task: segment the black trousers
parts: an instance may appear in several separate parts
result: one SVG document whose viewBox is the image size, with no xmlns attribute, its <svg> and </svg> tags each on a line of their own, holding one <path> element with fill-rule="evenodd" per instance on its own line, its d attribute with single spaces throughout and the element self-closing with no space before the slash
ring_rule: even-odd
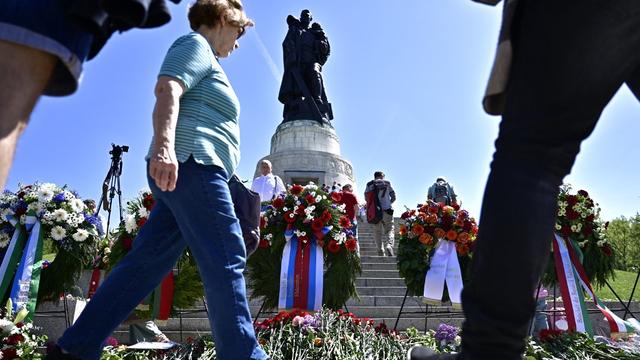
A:
<svg viewBox="0 0 640 360">
<path fill-rule="evenodd" d="M 535 308 L 534 293 L 549 255 L 560 183 L 570 170 L 579 151 L 581 142 L 591 134 L 604 108 L 620 87 L 626 82 L 638 97 L 640 92 L 640 0 L 521 0 L 518 6 L 513 31 L 514 58 L 507 90 L 505 107 L 490 173 L 484 195 L 480 221 L 480 231 L 472 265 L 473 278 L 463 292 L 463 306 L 466 318 L 463 328 L 463 354 L 469 359 L 519 359 L 524 349 L 529 323 Z"/>
</svg>

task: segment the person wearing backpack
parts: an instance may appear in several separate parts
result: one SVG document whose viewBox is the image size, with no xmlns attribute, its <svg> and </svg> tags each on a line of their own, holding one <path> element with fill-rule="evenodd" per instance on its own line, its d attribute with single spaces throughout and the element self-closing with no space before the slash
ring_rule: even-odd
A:
<svg viewBox="0 0 640 360">
<path fill-rule="evenodd" d="M 272 163 L 268 160 L 264 159 L 260 161 L 260 171 L 262 175 L 254 179 L 252 183 L 251 189 L 260 195 L 261 202 L 272 201 L 277 196 L 286 192 L 285 185 L 280 177 L 272 173 Z"/>
<path fill-rule="evenodd" d="M 442 203 L 445 205 L 452 205 L 457 204 L 457 197 L 452 186 L 450 185 L 444 177 L 438 177 L 435 182 L 428 190 L 428 199 L 433 201 L 437 203 Z"/>
<path fill-rule="evenodd" d="M 395 192 L 388 180 L 384 180 L 385 174 L 381 171 L 374 172 L 374 180 L 367 183 L 365 190 L 366 210 L 368 222 L 374 224 L 374 231 L 373 235 L 378 251 L 378 256 L 394 256 L 393 243 L 394 245 L 394 234 L 393 211 L 392 205 L 396 198 Z"/>
</svg>

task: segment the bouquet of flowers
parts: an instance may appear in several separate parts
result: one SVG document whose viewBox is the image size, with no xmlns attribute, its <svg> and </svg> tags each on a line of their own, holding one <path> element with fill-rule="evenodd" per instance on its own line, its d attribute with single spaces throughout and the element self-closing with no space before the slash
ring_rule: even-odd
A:
<svg viewBox="0 0 640 360">
<path fill-rule="evenodd" d="M 105 248 L 99 256 L 98 263 L 104 266 L 109 272 L 131 249 L 135 239 L 141 229 L 145 224 L 155 203 L 155 199 L 150 191 L 142 191 L 136 199 L 127 202 L 127 208 L 123 223 L 113 233 L 114 240 L 110 247 Z M 202 282 L 192 255 L 186 249 L 176 263 L 178 269 L 173 278 L 173 292 L 171 306 L 172 311 L 191 307 L 204 296 Z M 154 312 L 152 307 L 141 305 L 137 311 L 137 315 L 142 318 L 150 318 Z"/>
<path fill-rule="evenodd" d="M 357 295 L 355 287 L 355 278 L 361 271 L 360 259 L 357 252 L 358 244 L 351 229 L 351 223 L 345 215 L 344 205 L 338 205 L 341 193 L 328 194 L 312 183 L 305 186 L 297 185 L 290 186 L 286 194 L 275 198 L 261 217 L 261 238 L 257 251 L 248 259 L 248 285 L 251 289 L 252 298 L 264 297 L 266 308 L 274 309 L 278 306 L 280 272 L 284 247 L 289 239 L 296 239 L 303 248 L 313 241 L 323 249 L 325 269 L 323 283 L 323 305 L 335 309 L 341 308 L 348 299 Z M 289 233 L 296 236 L 284 236 Z"/>
<path fill-rule="evenodd" d="M 429 200 L 424 204 L 419 204 L 416 209 L 406 211 L 400 216 L 404 221 L 399 230 L 399 239 L 397 259 L 399 272 L 404 279 L 410 295 L 422 295 L 425 283 L 425 275 L 429 268 L 439 239 L 454 242 L 463 277 L 466 275 L 466 270 L 470 261 L 478 227 L 474 218 L 470 216 L 468 212 L 457 207 L 440 204 Z"/>
<path fill-rule="evenodd" d="M 555 228 L 557 234 L 570 241 L 574 248 L 581 257 L 581 261 L 587 276 L 596 287 L 604 286 L 606 280 L 614 275 L 614 254 L 611 247 L 606 238 L 606 231 L 608 223 L 600 219 L 600 208 L 584 189 L 572 194 L 570 185 L 563 185 L 558 196 L 558 209 Z M 555 266 L 553 261 L 549 261 L 543 279 L 544 285 L 552 285 L 556 283 L 557 279 Z"/>
<path fill-rule="evenodd" d="M 82 270 L 92 262 L 99 236 L 96 226 L 99 220 L 88 211 L 83 201 L 77 194 L 66 187 L 62 187 L 49 183 L 36 183 L 32 185 L 21 185 L 16 194 L 6 190 L 0 198 L 0 248 L 5 251 L 17 226 L 23 226 L 28 222 L 29 217 L 34 218 L 41 223 L 40 234 L 43 241 L 43 257 L 48 260 L 53 259 L 50 263 L 44 262 L 39 291 L 39 299 L 57 299 L 61 292 L 67 291 L 73 287 Z"/>
<path fill-rule="evenodd" d="M 43 357 L 38 353 L 38 348 L 44 346 L 47 339 L 47 335 L 37 335 L 33 333 L 34 328 L 32 323 L 24 322 L 26 315 L 26 308 L 15 314 L 13 314 L 11 300 L 9 300 L 0 318 L 0 359 L 40 359 Z"/>
</svg>

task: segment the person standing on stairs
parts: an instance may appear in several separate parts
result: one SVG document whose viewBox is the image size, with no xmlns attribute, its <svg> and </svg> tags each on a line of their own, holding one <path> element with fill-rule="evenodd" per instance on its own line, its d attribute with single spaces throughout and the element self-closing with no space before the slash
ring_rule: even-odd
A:
<svg viewBox="0 0 640 360">
<path fill-rule="evenodd" d="M 382 217 L 380 221 L 374 225 L 374 230 L 373 235 L 378 251 L 378 256 L 394 256 L 394 236 L 393 209 L 392 205 L 396 199 L 395 191 L 388 180 L 385 180 L 385 174 L 381 171 L 374 172 L 374 180 L 368 182 L 365 189 L 365 193 L 371 191 L 376 191 L 380 206 L 382 210 Z"/>
</svg>

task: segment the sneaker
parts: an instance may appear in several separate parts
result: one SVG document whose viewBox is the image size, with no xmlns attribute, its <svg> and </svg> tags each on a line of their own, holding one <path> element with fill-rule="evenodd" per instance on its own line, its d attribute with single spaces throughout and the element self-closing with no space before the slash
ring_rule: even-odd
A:
<svg viewBox="0 0 640 360">
<path fill-rule="evenodd" d="M 437 353 L 433 350 L 427 347 L 425 347 L 418 345 L 416 345 L 409 349 L 407 356 L 407 360 L 454 360 L 458 359 L 458 354 L 441 353 Z"/>
<path fill-rule="evenodd" d="M 69 354 L 63 352 L 61 348 L 56 344 L 54 344 L 54 345 L 50 347 L 48 345 L 47 354 L 44 359 L 45 360 L 81 360 Z"/>
<path fill-rule="evenodd" d="M 394 256 L 394 251 L 392 246 L 391 245 L 387 245 L 386 248 L 386 252 L 388 256 Z"/>
</svg>

